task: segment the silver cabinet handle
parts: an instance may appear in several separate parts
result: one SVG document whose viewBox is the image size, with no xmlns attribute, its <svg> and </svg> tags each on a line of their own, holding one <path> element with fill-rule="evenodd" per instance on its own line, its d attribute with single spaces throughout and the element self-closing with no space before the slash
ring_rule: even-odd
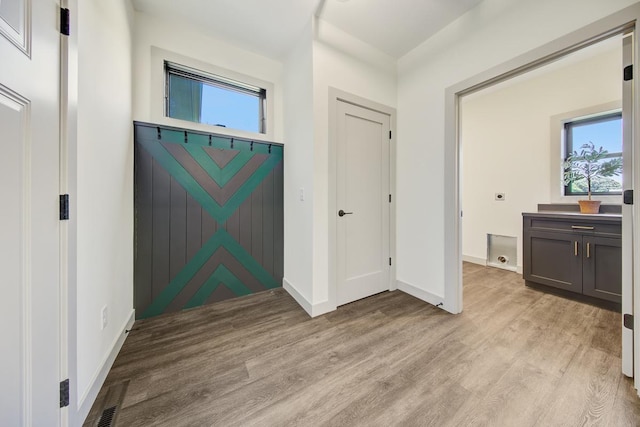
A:
<svg viewBox="0 0 640 427">
<path fill-rule="evenodd" d="M 578 241 L 574 241 L 574 255 L 577 256 L 578 256 Z"/>
<path fill-rule="evenodd" d="M 572 225 L 571 227 L 572 229 L 585 230 L 593 230 L 596 228 L 593 226 L 584 226 Z"/>
<path fill-rule="evenodd" d="M 586 250 L 587 254 L 586 253 L 587 258 L 590 258 L 590 243 L 588 242 L 586 246 Z"/>
</svg>

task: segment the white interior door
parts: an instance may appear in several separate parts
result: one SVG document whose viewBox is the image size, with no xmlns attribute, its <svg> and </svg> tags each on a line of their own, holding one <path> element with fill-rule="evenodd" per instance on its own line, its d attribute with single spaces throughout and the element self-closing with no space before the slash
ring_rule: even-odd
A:
<svg viewBox="0 0 640 427">
<path fill-rule="evenodd" d="M 0 0 L 0 141 L 2 153 L 0 157 L 0 185 L 3 204 L 0 225 L 0 266 L 2 296 L 0 300 L 0 323 L 2 330 L 0 354 L 0 424 L 8 426 L 54 426 L 59 424 L 59 330 L 59 215 L 58 211 L 59 161 L 59 57 L 58 6 L 57 1 Z"/>
<path fill-rule="evenodd" d="M 390 265 L 390 203 L 389 199 L 390 179 L 389 161 L 390 157 L 390 116 L 338 100 L 337 152 L 337 213 L 337 304 L 342 305 L 389 289 Z"/>
<path fill-rule="evenodd" d="M 622 334 L 622 370 L 623 374 L 630 377 L 634 377 L 634 345 L 633 330 L 624 327 L 624 314 L 633 315 L 633 205 L 622 204 L 622 293 L 621 302 L 623 315 Z M 633 93 L 632 86 L 633 80 L 623 81 L 623 190 L 629 190 L 633 188 L 634 177 L 633 164 L 633 139 L 632 135 L 633 127 Z M 623 68 L 633 63 L 633 32 L 623 37 Z"/>
</svg>

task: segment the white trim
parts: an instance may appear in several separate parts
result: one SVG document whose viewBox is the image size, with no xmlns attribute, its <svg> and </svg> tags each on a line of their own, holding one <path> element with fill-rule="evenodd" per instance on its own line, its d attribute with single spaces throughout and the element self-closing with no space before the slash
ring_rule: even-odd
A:
<svg viewBox="0 0 640 427">
<path fill-rule="evenodd" d="M 253 140 L 274 141 L 274 99 L 275 93 L 274 84 L 254 77 L 220 67 L 153 46 L 151 46 L 151 60 L 150 64 L 151 74 L 151 86 L 150 105 L 151 119 L 154 123 L 183 128 L 187 127 L 191 129 L 215 133 Z M 165 72 L 164 61 L 167 61 L 235 81 L 246 83 L 266 90 L 266 133 L 257 133 L 175 119 L 165 116 Z"/>
<path fill-rule="evenodd" d="M 509 271 L 517 272 L 519 274 L 523 274 L 523 268 L 521 265 L 517 265 L 514 270 L 514 268 L 506 268 L 495 265 L 488 264 L 486 258 L 483 258 L 466 255 L 462 255 L 462 261 L 487 267 L 500 268 Z"/>
<path fill-rule="evenodd" d="M 69 194 L 69 170 L 75 178 L 75 156 L 70 156 L 71 152 L 76 153 L 75 140 L 75 134 L 77 127 L 75 112 L 76 103 L 75 92 L 71 89 L 70 85 L 77 87 L 77 63 L 73 61 L 76 47 L 75 40 L 68 36 L 61 36 L 60 40 L 59 113 L 59 194 Z M 59 349 L 59 381 L 68 379 L 71 386 L 70 370 L 75 371 L 76 367 L 70 368 L 70 359 L 75 361 L 75 357 L 70 358 L 72 329 L 75 330 L 75 317 L 76 305 L 71 306 L 70 291 L 70 276 L 74 277 L 75 284 L 75 270 L 70 273 L 70 267 L 75 267 L 75 258 L 70 258 L 75 242 L 69 239 L 76 224 L 74 215 L 74 224 L 67 221 L 60 221 L 59 228 L 59 326 L 60 330 Z M 60 425 L 65 426 L 70 424 L 71 411 L 74 406 L 71 402 L 71 387 L 70 385 L 69 400 L 69 406 L 64 408 L 60 412 Z M 68 9 L 72 13 L 68 0 L 61 0 L 60 7 Z M 74 319 L 74 328 L 70 327 L 70 318 Z M 73 8 L 73 14 L 77 13 L 77 8 Z M 72 17 L 69 21 L 74 22 Z"/>
<path fill-rule="evenodd" d="M 111 368 L 127 337 L 126 330 L 131 329 L 135 321 L 135 310 L 132 310 L 129 317 L 121 328 L 121 333 L 118 334 L 111 347 L 111 350 L 102 362 L 100 366 L 95 373 L 91 381 L 89 386 L 80 399 L 78 405 L 78 417 L 83 423 L 89 413 L 91 408 L 97 397 Z"/>
<path fill-rule="evenodd" d="M 634 359 L 633 369 L 634 373 L 634 385 L 640 397 L 640 228 L 639 224 L 640 218 L 640 203 L 637 202 L 632 205 L 633 251 L 633 310 L 634 322 L 633 337 Z M 640 163 L 640 98 L 638 94 L 640 90 L 640 73 L 636 58 L 640 58 L 640 28 L 636 28 L 640 18 L 640 5 L 636 5 L 636 8 L 628 15 L 633 16 L 636 26 L 632 40 L 634 64 L 633 69 L 632 92 L 634 95 L 631 101 L 633 108 L 633 115 L 632 119 L 633 127 L 632 131 L 633 137 L 632 149 L 633 151 L 633 157 L 632 170 L 634 170 L 633 184 L 633 188 L 640 191 L 640 173 L 637 173 Z"/>
<path fill-rule="evenodd" d="M 331 304 L 328 300 L 317 304 L 313 304 L 306 299 L 286 278 L 283 278 L 283 287 L 305 311 L 311 317 L 316 317 L 327 313 L 335 310 L 336 306 Z"/>
<path fill-rule="evenodd" d="M 306 312 L 312 317 L 313 308 L 311 303 L 285 278 L 283 278 L 283 287 Z"/>
<path fill-rule="evenodd" d="M 626 377 L 634 377 L 634 332 L 624 327 L 624 313 L 634 313 L 633 292 L 633 281 L 634 275 L 633 268 L 633 243 L 634 239 L 633 230 L 638 225 L 634 223 L 634 215 L 633 206 L 622 204 L 622 284 L 621 293 L 623 297 L 621 301 L 621 310 L 623 315 L 621 321 L 622 334 L 621 338 L 622 348 L 621 354 L 622 372 Z M 633 189 L 635 175 L 633 168 L 634 163 L 633 130 L 634 105 L 633 86 L 633 81 L 622 82 L 622 88 L 623 106 L 622 104 L 623 146 L 623 190 Z M 633 39 L 630 35 L 621 39 L 623 67 L 627 65 L 633 65 Z"/>
<path fill-rule="evenodd" d="M 397 279 L 397 289 L 435 306 L 439 306 L 441 303 L 444 310 L 448 311 L 444 305 L 444 297 L 437 295 L 421 289 L 415 286 L 402 281 Z"/>
<path fill-rule="evenodd" d="M 485 266 L 487 265 L 486 258 L 474 257 L 475 256 L 466 255 L 462 255 L 462 261 L 467 262 L 479 265 Z"/>
<path fill-rule="evenodd" d="M 496 263 L 487 263 L 486 266 L 491 268 L 495 268 L 520 274 L 522 274 L 522 267 L 520 266 L 514 266 L 516 267 L 509 266 L 499 265 Z"/>
<path fill-rule="evenodd" d="M 397 289 L 396 280 L 396 193 L 396 153 L 397 137 L 396 120 L 397 114 L 396 109 L 329 86 L 328 90 L 329 95 L 328 152 L 328 186 L 329 190 L 328 205 L 328 244 L 329 252 L 328 261 L 329 295 L 326 307 L 337 307 L 337 241 L 336 237 L 337 229 L 337 219 L 336 215 L 337 207 L 337 152 L 336 141 L 338 124 L 337 119 L 337 103 L 341 101 L 390 116 L 390 125 L 392 136 L 390 143 L 389 159 L 390 189 L 392 196 L 389 219 L 389 255 L 392 259 L 389 277 L 389 291 Z"/>
<path fill-rule="evenodd" d="M 61 151 L 60 192 L 70 194 L 70 219 L 61 224 L 61 240 L 65 239 L 64 246 L 61 246 L 60 263 L 61 272 L 65 274 L 61 287 L 63 291 L 61 305 L 66 312 L 60 313 L 67 318 L 61 320 L 61 325 L 66 335 L 66 343 L 60 343 L 67 348 L 61 348 L 61 352 L 65 352 L 66 360 L 61 360 L 63 378 L 69 378 L 69 406 L 63 414 L 62 426 L 65 421 L 70 425 L 81 425 L 85 419 L 78 416 L 78 341 L 77 320 L 78 316 L 77 297 L 77 203 L 73 203 L 77 199 L 78 143 L 77 139 L 78 67 L 78 38 L 79 16 L 78 0 L 66 0 L 63 5 L 70 10 L 71 31 L 69 36 L 62 37 L 65 51 L 61 66 L 61 74 L 66 73 L 63 87 L 61 87 L 61 135 L 64 135 L 64 154 Z"/>
</svg>

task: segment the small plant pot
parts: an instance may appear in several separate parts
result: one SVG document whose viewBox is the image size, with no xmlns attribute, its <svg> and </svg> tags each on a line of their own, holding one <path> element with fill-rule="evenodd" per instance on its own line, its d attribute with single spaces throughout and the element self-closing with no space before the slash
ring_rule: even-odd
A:
<svg viewBox="0 0 640 427">
<path fill-rule="evenodd" d="M 584 214 L 598 214 L 599 212 L 601 202 L 600 201 L 588 200 L 580 200 L 578 201 L 580 208 L 580 212 Z"/>
</svg>

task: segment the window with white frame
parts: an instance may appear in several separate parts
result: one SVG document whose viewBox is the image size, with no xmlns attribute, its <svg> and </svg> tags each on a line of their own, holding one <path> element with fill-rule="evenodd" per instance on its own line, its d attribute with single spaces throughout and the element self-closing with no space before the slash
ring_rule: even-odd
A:
<svg viewBox="0 0 640 427">
<path fill-rule="evenodd" d="M 585 144 L 593 144 L 597 150 L 602 147 L 608 154 L 600 161 L 609 161 L 616 158 L 622 159 L 622 113 L 618 111 L 564 122 L 564 161 L 573 153 L 579 153 Z M 620 195 L 622 191 L 622 174 L 616 176 L 606 177 L 599 177 L 592 180 L 591 195 Z M 577 180 L 564 187 L 564 196 L 581 196 L 587 194 L 587 183 L 583 180 Z"/>
<path fill-rule="evenodd" d="M 256 133 L 266 134 L 266 89 L 218 76 L 170 62 L 165 61 L 165 116 L 177 119 Z"/>
</svg>

